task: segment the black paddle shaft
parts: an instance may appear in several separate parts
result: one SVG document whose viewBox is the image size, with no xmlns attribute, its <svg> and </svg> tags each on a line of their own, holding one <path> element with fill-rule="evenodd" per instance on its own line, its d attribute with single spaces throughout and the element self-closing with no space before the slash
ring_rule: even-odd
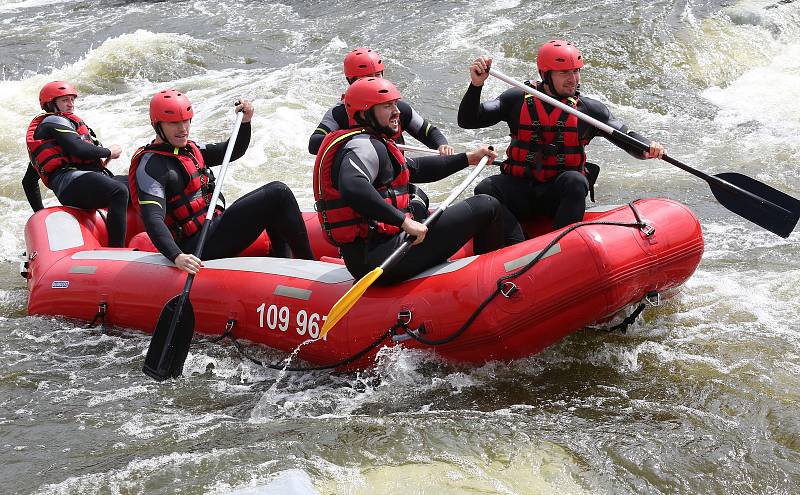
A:
<svg viewBox="0 0 800 495">
<path fill-rule="evenodd" d="M 162 381 L 180 376 L 189 350 L 194 330 L 194 313 L 189 297 L 195 275 L 189 274 L 180 295 L 173 298 L 166 304 L 162 311 L 148 349 L 143 368 L 143 372 L 158 381 Z M 201 258 L 205 242 L 211 225 L 214 220 L 214 213 L 227 168 L 243 117 L 243 112 L 239 112 L 230 138 L 212 196 L 208 206 L 208 211 L 202 227 L 195 254 L 196 258 Z"/>
<path fill-rule="evenodd" d="M 403 242 L 380 266 L 380 267 L 384 272 L 394 266 L 398 262 L 407 254 L 416 238 L 413 236 L 406 236 Z M 428 217 L 426 219 L 423 224 L 426 226 L 432 225 L 443 213 L 444 209 L 440 208 L 435 211 Z"/>
<path fill-rule="evenodd" d="M 194 330 L 194 313 L 189 297 L 194 279 L 194 274 L 188 274 L 181 294 L 171 299 L 162 310 L 146 356 L 143 372 L 158 381 L 162 381 L 171 378 L 176 378 L 182 374 L 183 366 L 188 354 Z M 205 242 L 213 217 L 205 221 L 202 227 L 199 241 L 194 256 L 201 258 Z"/>
<path fill-rule="evenodd" d="M 800 218 L 800 201 L 755 179 L 739 173 L 722 173 L 711 176 L 665 154 L 661 159 L 706 181 L 709 185 L 714 196 L 726 208 L 748 220 L 784 238 L 791 234 Z M 627 134 L 614 130 L 613 137 L 643 152 L 648 151 L 650 146 Z"/>
</svg>

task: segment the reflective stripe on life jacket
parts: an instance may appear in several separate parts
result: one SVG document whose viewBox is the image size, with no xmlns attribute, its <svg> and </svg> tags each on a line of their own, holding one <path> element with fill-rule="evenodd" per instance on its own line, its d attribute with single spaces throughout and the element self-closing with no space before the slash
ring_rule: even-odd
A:
<svg viewBox="0 0 800 495">
<path fill-rule="evenodd" d="M 378 233 L 392 235 L 399 233 L 400 229 L 395 226 L 365 218 L 344 203 L 341 198 L 341 194 L 336 187 L 337 179 L 334 175 L 334 160 L 341 147 L 355 136 L 366 132 L 362 127 L 357 129 L 337 130 L 327 135 L 323 141 L 315 162 L 313 182 L 315 205 L 319 220 L 328 241 L 335 246 L 341 246 L 352 242 L 359 238 L 367 238 L 371 230 Z M 407 213 L 409 202 L 409 186 L 410 174 L 404 157 L 392 140 L 383 141 L 390 153 L 395 169 L 395 176 L 391 181 L 376 188 L 387 203 Z"/>
<path fill-rule="evenodd" d="M 541 100 L 531 95 L 526 94 L 520 112 L 518 133 L 511 135 L 512 139 L 507 151 L 507 160 L 501 167 L 501 172 L 512 176 L 532 179 L 539 182 L 548 182 L 564 171 L 573 170 L 585 175 L 584 165 L 586 161 L 584 147 L 589 141 L 578 138 L 578 117 L 556 107 L 548 115 Z M 561 100 L 574 108 L 577 107 L 579 97 L 572 97 Z"/>
<path fill-rule="evenodd" d="M 46 113 L 39 115 L 32 120 L 26 132 L 26 143 L 31 163 L 39 175 L 44 185 L 48 188 L 50 176 L 57 170 L 63 167 L 69 167 L 86 170 L 91 169 L 101 170 L 103 166 L 102 160 L 96 159 L 83 159 L 67 154 L 54 138 L 38 139 L 34 137 L 39 126 L 47 116 L 59 116 L 67 119 L 74 125 L 75 129 L 81 140 L 96 146 L 101 146 L 93 131 L 76 115 L 69 113 Z"/>
<path fill-rule="evenodd" d="M 132 158 L 128 176 L 132 199 L 132 203 L 139 209 L 140 205 L 136 183 L 136 172 L 143 156 L 148 153 L 158 154 L 176 159 L 182 166 L 189 178 L 188 183 L 182 191 L 166 199 L 166 207 L 165 222 L 175 240 L 180 241 L 192 236 L 200 230 L 205 220 L 206 214 L 214 187 L 214 177 L 210 169 L 205 166 L 202 154 L 197 146 L 193 141 L 189 141 L 185 148 L 177 148 L 167 144 L 153 144 L 137 149 Z M 215 216 L 220 213 L 220 209 L 215 209 Z"/>
</svg>

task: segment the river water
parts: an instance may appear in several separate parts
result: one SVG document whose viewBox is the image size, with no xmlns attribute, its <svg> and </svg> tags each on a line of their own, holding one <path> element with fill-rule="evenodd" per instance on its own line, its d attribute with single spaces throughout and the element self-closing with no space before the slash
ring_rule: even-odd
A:
<svg viewBox="0 0 800 495">
<path fill-rule="evenodd" d="M 661 161 L 636 161 L 600 138 L 589 146 L 590 159 L 605 165 L 598 187 L 598 202 L 615 204 L 641 197 L 664 196 L 687 203 L 701 219 L 707 247 L 701 266 L 679 295 L 646 313 L 625 335 L 583 330 L 536 356 L 514 362 L 464 368 L 443 362 L 430 353 L 397 349 L 383 351 L 375 370 L 362 374 L 282 373 L 251 365 L 230 346 L 205 343 L 192 348 L 183 379 L 157 385 L 140 372 L 149 337 L 122 329 L 86 329 L 78 322 L 26 315 L 26 287 L 17 270 L 24 224 L 30 212 L 19 182 L 25 170 L 24 129 L 36 113 L 38 88 L 51 79 L 70 79 L 82 92 L 76 108 L 106 143 L 119 143 L 125 152 L 110 168 L 124 174 L 132 151 L 151 137 L 146 106 L 155 90 L 174 86 L 186 91 L 195 104 L 194 139 L 223 141 L 231 126 L 230 102 L 241 95 L 255 102 L 254 139 L 246 156 L 231 167 L 225 186 L 230 200 L 271 179 L 289 183 L 304 208 L 311 208 L 311 158 L 306 149 L 308 135 L 346 87 L 339 67 L 347 49 L 365 44 L 379 51 L 407 101 L 440 127 L 459 150 L 481 141 L 506 146 L 505 126 L 469 132 L 456 126 L 456 109 L 468 82 L 468 63 L 479 54 L 493 55 L 497 68 L 519 78 L 531 77 L 536 46 L 558 36 L 575 41 L 584 53 L 583 91 L 603 101 L 634 130 L 666 144 L 670 155 L 710 174 L 736 170 L 800 197 L 800 2 L 698 0 L 627 2 L 618 0 L 385 2 L 340 0 L 277 3 L 222 0 L 164 1 L 0 0 L 0 117 L 7 129 L 0 137 L 0 373 L 0 492 L 21 494 L 258 493 L 274 479 L 291 479 L 326 494 L 731 493 L 787 494 L 800 492 L 800 233 L 783 240 L 743 220 L 715 202 L 706 183 Z M 461 179 L 457 176 L 425 188 L 436 202 Z M 499 95 L 505 83 L 490 79 L 483 96 Z M 260 358 L 279 359 L 271 350 L 255 349 Z"/>
</svg>

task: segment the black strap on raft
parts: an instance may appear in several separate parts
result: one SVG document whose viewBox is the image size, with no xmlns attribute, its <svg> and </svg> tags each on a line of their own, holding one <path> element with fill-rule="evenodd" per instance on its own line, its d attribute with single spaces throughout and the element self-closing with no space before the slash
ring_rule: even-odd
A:
<svg viewBox="0 0 800 495">
<path fill-rule="evenodd" d="M 294 354 L 290 354 L 286 360 L 285 364 L 275 364 L 263 362 L 248 355 L 243 346 L 233 335 L 233 330 L 237 321 L 234 319 L 229 319 L 226 324 L 225 330 L 221 336 L 210 339 L 204 339 L 197 341 L 201 343 L 216 343 L 228 338 L 234 345 L 240 354 L 255 364 L 271 369 L 282 371 L 300 372 L 324 370 L 337 368 L 351 363 L 359 359 L 375 348 L 392 335 L 391 331 L 387 331 L 382 334 L 372 343 L 360 351 L 353 355 L 337 362 L 321 366 L 301 367 L 292 367 L 288 366 Z"/>
<path fill-rule="evenodd" d="M 646 307 L 646 303 L 640 303 L 638 307 L 628 316 L 620 323 L 616 325 L 605 330 L 610 333 L 618 330 L 622 333 L 626 333 L 628 326 L 634 323 L 637 318 Z"/>
<path fill-rule="evenodd" d="M 645 302 L 641 302 L 635 310 L 620 323 L 616 325 L 604 330 L 610 333 L 618 330 L 622 333 L 626 333 L 628 327 L 635 322 L 635 321 L 647 305 Z M 644 300 L 653 305 L 657 305 L 659 304 L 650 302 L 654 297 L 657 301 L 660 294 L 656 291 L 649 291 Z"/>
<path fill-rule="evenodd" d="M 85 328 L 92 328 L 98 325 L 101 325 L 101 328 L 104 328 L 105 322 L 105 317 L 107 314 L 108 309 L 108 305 L 106 301 L 101 301 L 98 306 L 98 310 L 92 321 Z"/>
<path fill-rule="evenodd" d="M 398 342 L 412 338 L 421 343 L 432 346 L 442 345 L 453 341 L 467 330 L 487 305 L 500 293 L 507 299 L 519 290 L 512 280 L 522 275 L 535 265 L 565 236 L 576 229 L 591 225 L 607 225 L 639 229 L 649 237 L 656 231 L 650 226 L 643 222 L 633 201 L 627 204 L 632 210 L 637 221 L 632 223 L 599 221 L 583 222 L 574 224 L 558 235 L 528 263 L 517 271 L 499 278 L 496 283 L 496 289 L 477 308 L 461 327 L 448 336 L 441 339 L 428 339 L 422 336 L 427 333 L 424 324 L 416 329 L 410 329 L 408 325 L 411 320 L 411 312 L 407 310 L 399 311 L 396 323 L 363 349 L 351 356 L 334 363 L 320 366 L 300 367 L 288 366 L 294 354 L 289 355 L 284 364 L 265 363 L 248 355 L 244 348 L 232 334 L 237 320 L 229 319 L 222 335 L 212 339 L 203 339 L 198 342 L 217 343 L 228 337 L 240 354 L 255 364 L 267 368 L 281 371 L 302 372 L 334 369 L 356 361 L 377 347 L 385 340 L 391 337 L 393 341 Z M 616 326 L 612 330 L 619 328 L 630 319 L 625 328 L 641 313 L 645 305 L 641 304 L 622 324 Z"/>
<path fill-rule="evenodd" d="M 512 296 L 518 289 L 512 280 L 522 275 L 544 258 L 552 247 L 556 245 L 566 235 L 579 228 L 591 225 L 603 225 L 616 226 L 639 229 L 649 237 L 654 233 L 655 229 L 643 222 L 633 202 L 628 203 L 637 221 L 632 223 L 600 221 L 582 222 L 574 224 L 562 232 L 557 236 L 529 262 L 517 271 L 501 277 L 497 280 L 495 289 L 477 308 L 461 327 L 448 336 L 440 339 L 428 339 L 418 334 L 421 332 L 407 332 L 407 335 L 421 343 L 433 346 L 441 345 L 451 342 L 464 333 L 488 304 L 500 293 L 507 298 Z"/>
</svg>

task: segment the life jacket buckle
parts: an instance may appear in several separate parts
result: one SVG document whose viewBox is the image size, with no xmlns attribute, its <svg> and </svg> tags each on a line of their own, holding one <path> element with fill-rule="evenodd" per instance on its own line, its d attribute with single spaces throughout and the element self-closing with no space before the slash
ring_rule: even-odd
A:
<svg viewBox="0 0 800 495">
<path fill-rule="evenodd" d="M 508 281 L 503 282 L 500 288 L 500 292 L 504 297 L 509 298 L 520 289 L 512 282 Z"/>
</svg>

